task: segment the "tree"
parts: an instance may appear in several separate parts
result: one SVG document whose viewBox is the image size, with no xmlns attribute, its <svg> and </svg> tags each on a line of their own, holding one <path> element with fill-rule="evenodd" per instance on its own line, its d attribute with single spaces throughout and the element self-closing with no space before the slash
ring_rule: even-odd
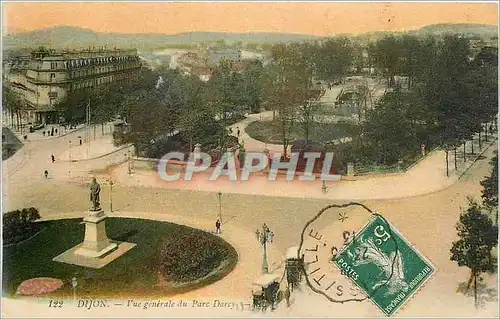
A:
<svg viewBox="0 0 500 319">
<path fill-rule="evenodd" d="M 55 105 L 55 109 L 59 111 L 63 116 L 66 122 L 72 125 L 85 120 L 86 114 L 86 108 L 88 104 L 91 95 L 89 90 L 80 90 L 76 91 L 69 92 L 65 99 L 60 101 Z"/>
<path fill-rule="evenodd" d="M 147 145 L 158 136 L 170 131 L 173 126 L 173 119 L 172 114 L 163 102 L 158 94 L 154 95 L 147 91 L 143 91 L 136 100 L 130 100 L 127 105 L 128 111 L 127 121 L 131 126 L 131 133 L 128 140 L 135 145 L 137 150 Z"/>
<path fill-rule="evenodd" d="M 243 92 L 245 103 L 252 113 L 258 113 L 260 110 L 263 97 L 263 67 L 261 61 L 255 60 L 250 62 L 243 72 L 244 91 Z"/>
<path fill-rule="evenodd" d="M 353 43 L 346 37 L 335 37 L 324 42 L 316 49 L 315 62 L 316 70 L 320 79 L 330 82 L 342 81 L 348 73 L 352 67 L 355 59 L 355 48 Z"/>
<path fill-rule="evenodd" d="M 384 164 L 394 164 L 403 158 L 409 150 L 418 150 L 420 142 L 416 135 L 416 130 L 409 115 L 411 108 L 411 96 L 404 94 L 400 89 L 390 93 L 386 93 L 379 101 L 374 109 L 366 111 L 366 121 L 362 124 L 364 147 L 370 148 L 375 156 L 376 162 Z"/>
<path fill-rule="evenodd" d="M 495 220 L 498 224 L 498 155 L 497 152 L 490 162 L 492 166 L 492 170 L 491 174 L 479 183 L 483 186 L 482 194 L 483 204 L 490 210 L 496 210 L 496 218 Z"/>
<path fill-rule="evenodd" d="M 208 83 L 209 89 L 207 92 L 207 99 L 218 111 L 220 119 L 226 124 L 228 120 L 228 115 L 232 118 L 244 102 L 243 91 L 244 89 L 243 80 L 240 74 L 232 71 L 230 62 L 222 58 L 219 65 L 215 70 Z"/>
<path fill-rule="evenodd" d="M 424 84 L 422 100 L 426 103 L 429 116 L 428 123 L 432 123 L 433 135 L 434 142 L 445 150 L 447 159 L 446 164 L 447 176 L 448 174 L 448 153 L 470 138 L 473 134 L 479 130 L 480 124 L 475 107 L 477 96 L 471 86 L 470 76 L 469 53 L 469 45 L 466 39 L 455 36 L 446 36 L 435 59 L 431 70 L 428 74 Z"/>
<path fill-rule="evenodd" d="M 318 103 L 312 101 L 308 101 L 302 105 L 298 107 L 297 112 L 296 118 L 298 123 L 300 123 L 304 133 L 304 139 L 309 142 L 309 138 L 311 126 L 314 121 L 314 115 L 318 107 Z"/>
<path fill-rule="evenodd" d="M 21 96 L 12 89 L 8 84 L 2 83 L 2 104 L 3 108 L 7 110 L 11 118 L 11 124 L 15 123 L 14 122 L 14 116 L 17 120 L 17 129 L 21 128 L 20 127 L 20 113 L 23 106 L 25 102 Z"/>
<path fill-rule="evenodd" d="M 491 249 L 497 245 L 498 230 L 497 226 L 493 226 L 491 219 L 483 213 L 479 204 L 469 197 L 469 206 L 466 212 L 460 216 L 460 220 L 456 227 L 460 239 L 452 243 L 450 260 L 457 262 L 460 267 L 463 266 L 469 267 L 471 271 L 467 286 L 467 292 L 474 281 L 474 299 L 477 306 L 477 279 L 483 273 L 494 269 L 491 260 Z"/>
<path fill-rule="evenodd" d="M 395 76 L 400 72 L 402 64 L 402 50 L 401 41 L 397 38 L 392 35 L 390 35 L 378 40 L 373 48 L 372 52 L 374 60 L 375 67 L 379 69 L 388 79 L 388 87 L 393 87 L 395 84 Z"/>
<path fill-rule="evenodd" d="M 312 74 L 309 62 L 311 60 L 303 57 L 311 51 L 304 51 L 300 45 L 294 44 L 279 44 L 272 47 L 272 64 L 267 68 L 266 77 L 266 91 L 267 101 L 271 104 L 273 109 L 278 111 L 278 117 L 275 119 L 278 123 L 282 135 L 283 143 L 283 156 L 286 157 L 292 129 L 295 121 L 297 108 L 305 103 L 310 85 Z"/>
</svg>

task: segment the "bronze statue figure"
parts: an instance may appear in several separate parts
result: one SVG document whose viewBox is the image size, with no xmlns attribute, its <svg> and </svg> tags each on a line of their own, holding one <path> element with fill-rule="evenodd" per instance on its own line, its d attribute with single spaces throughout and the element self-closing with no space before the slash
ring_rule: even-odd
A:
<svg viewBox="0 0 500 319">
<path fill-rule="evenodd" d="M 92 202 L 92 206 L 91 210 L 94 211 L 99 211 L 100 209 L 100 198 L 99 194 L 101 189 L 99 183 L 98 184 L 95 177 L 93 177 L 91 182 L 90 185 L 90 201 Z"/>
</svg>

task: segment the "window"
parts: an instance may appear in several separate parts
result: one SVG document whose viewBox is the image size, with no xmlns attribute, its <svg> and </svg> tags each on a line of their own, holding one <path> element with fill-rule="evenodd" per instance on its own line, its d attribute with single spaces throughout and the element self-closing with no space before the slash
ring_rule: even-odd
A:
<svg viewBox="0 0 500 319">
<path fill-rule="evenodd" d="M 55 81 L 55 73 L 51 73 L 50 75 L 50 79 L 51 81 Z"/>
<path fill-rule="evenodd" d="M 51 69 L 56 69 L 57 67 L 57 63 L 55 62 L 51 62 Z"/>
</svg>

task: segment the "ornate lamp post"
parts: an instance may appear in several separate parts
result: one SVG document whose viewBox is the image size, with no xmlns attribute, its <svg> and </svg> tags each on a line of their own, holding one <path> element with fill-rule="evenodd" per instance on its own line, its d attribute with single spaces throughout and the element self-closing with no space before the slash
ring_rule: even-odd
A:
<svg viewBox="0 0 500 319">
<path fill-rule="evenodd" d="M 74 277 L 71 279 L 71 283 L 73 292 L 73 297 L 75 303 L 76 301 L 76 288 L 78 284 L 77 279 L 78 278 Z"/>
<path fill-rule="evenodd" d="M 113 212 L 112 199 L 113 182 L 110 178 L 109 182 L 110 186 L 110 210 L 111 214 Z"/>
<path fill-rule="evenodd" d="M 68 167 L 68 176 L 71 177 L 71 164 L 72 160 L 71 151 L 72 144 L 71 146 L 72 141 L 70 139 L 68 149 L 69 158 Z"/>
<path fill-rule="evenodd" d="M 219 218 L 221 225 L 222 223 L 222 213 L 221 198 L 222 193 L 220 191 L 217 193 L 219 205 Z"/>
<path fill-rule="evenodd" d="M 264 223 L 261 230 L 257 229 L 256 232 L 255 231 L 257 239 L 263 247 L 263 254 L 262 271 L 263 275 L 268 273 L 267 252 L 267 242 L 272 243 L 274 236 L 274 234 L 265 223 Z"/>
</svg>

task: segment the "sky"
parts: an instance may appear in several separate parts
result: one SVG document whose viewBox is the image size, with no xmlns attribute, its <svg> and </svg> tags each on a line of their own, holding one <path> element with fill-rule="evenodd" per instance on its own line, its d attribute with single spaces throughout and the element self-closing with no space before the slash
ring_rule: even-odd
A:
<svg viewBox="0 0 500 319">
<path fill-rule="evenodd" d="M 182 3 L 162 2 L 138 3 L 134 2 L 2 2 L 4 33 L 23 32 L 60 25 L 77 26 L 101 32 L 140 33 L 163 33 L 170 34 L 195 31 L 258 32 L 280 32 L 319 35 L 328 35 L 346 33 L 356 34 L 373 31 L 406 30 L 419 28 L 425 25 L 440 23 L 476 23 L 498 25 L 498 8 L 496 3 L 379 3 L 272 2 L 235 2 L 231 3 L 215 2 L 186 2 Z"/>
</svg>

